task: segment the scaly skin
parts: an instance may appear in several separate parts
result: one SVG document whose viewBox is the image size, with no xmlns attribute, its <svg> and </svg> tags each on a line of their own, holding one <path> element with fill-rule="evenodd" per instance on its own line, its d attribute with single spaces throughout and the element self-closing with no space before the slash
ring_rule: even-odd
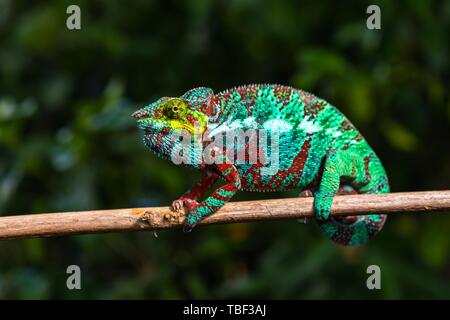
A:
<svg viewBox="0 0 450 320">
<path fill-rule="evenodd" d="M 364 193 L 389 193 L 388 179 L 379 159 L 363 137 L 344 115 L 327 102 L 304 91 L 281 85 L 258 85 L 254 84 L 230 89 L 215 95 L 210 88 L 197 88 L 189 91 L 179 98 L 162 98 L 133 114 L 138 120 L 138 127 L 144 131 L 144 143 L 159 156 L 173 161 L 187 149 L 176 137 L 183 131 L 191 133 L 191 147 L 197 141 L 204 147 L 208 141 L 217 162 L 211 163 L 204 160 L 201 154 L 190 153 L 190 166 L 205 173 L 204 177 L 188 191 L 172 204 L 173 209 L 180 209 L 184 204 L 189 212 L 183 229 L 188 232 L 205 217 L 215 212 L 232 198 L 238 190 L 257 191 L 281 191 L 298 188 L 304 197 L 313 194 L 316 219 L 322 232 L 335 242 L 346 245 L 361 245 L 380 231 L 386 219 L 385 215 L 373 214 L 364 216 L 337 218 L 329 217 L 333 196 L 337 194 Z M 253 152 L 259 152 L 263 159 L 255 163 L 240 163 L 222 146 L 217 147 L 209 138 L 220 132 L 225 133 L 237 128 L 242 129 L 266 130 L 268 137 L 279 137 L 279 150 L 272 155 L 270 149 L 259 146 L 259 150 L 251 150 L 249 140 L 237 148 L 236 153 L 248 157 Z M 263 174 L 262 169 L 269 167 L 272 162 L 261 161 L 275 155 L 279 157 L 279 162 L 275 172 Z M 206 194 L 220 177 L 226 182 L 201 202 L 196 202 Z"/>
</svg>

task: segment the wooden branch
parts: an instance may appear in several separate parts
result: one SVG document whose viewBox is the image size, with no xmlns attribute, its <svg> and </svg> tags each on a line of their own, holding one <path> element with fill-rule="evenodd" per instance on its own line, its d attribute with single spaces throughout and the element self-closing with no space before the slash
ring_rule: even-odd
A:
<svg viewBox="0 0 450 320">
<path fill-rule="evenodd" d="M 58 236 L 72 234 L 115 232 L 147 230 L 148 231 L 178 227 L 183 223 L 185 212 L 173 212 L 167 207 L 149 208 L 122 209 L 23 215 L 0 217 L 0 240 L 20 238 Z M 450 210 L 450 190 L 439 191 L 359 195 L 335 196 L 332 209 L 332 215 L 356 215 L 372 213 L 381 213 L 385 214 L 441 211 Z M 233 202 L 226 205 L 216 213 L 205 219 L 201 224 L 231 223 L 299 218 L 310 217 L 314 215 L 312 198 L 291 198 L 284 199 L 238 202 Z"/>
</svg>

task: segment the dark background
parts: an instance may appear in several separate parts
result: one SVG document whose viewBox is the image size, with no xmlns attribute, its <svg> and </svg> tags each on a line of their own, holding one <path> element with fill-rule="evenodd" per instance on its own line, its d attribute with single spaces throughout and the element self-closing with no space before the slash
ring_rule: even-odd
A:
<svg viewBox="0 0 450 320">
<path fill-rule="evenodd" d="M 381 158 L 389 175 L 393 192 L 448 189 L 450 180 L 449 24 L 450 1 L 258 1 L 254 0 L 192 1 L 0 1 L 0 215 L 166 205 L 183 193 L 199 175 L 159 159 L 146 150 L 130 113 L 162 96 L 178 96 L 192 87 L 208 86 L 217 91 L 247 83 L 281 83 L 310 91 L 338 106 L 360 130 Z M 42 239 L 0 241 L 0 298 L 450 298 L 450 214 L 435 214 L 391 216 L 380 235 L 366 246 L 352 249 L 336 246 L 321 235 L 315 223 L 304 225 L 291 221 L 201 227 L 187 235 L 178 230 L 161 231 L 157 239 L 150 233 L 90 235 Z M 82 290 L 69 291 L 66 287 L 66 267 L 72 264 L 80 265 L 82 272 Z M 78 3 L 82 12 L 82 30 L 71 31 L 66 28 L 66 7 Z M 382 274 L 382 289 L 371 291 L 366 288 L 366 267 L 372 264 L 380 265 Z M 381 6 L 382 30 L 366 29 L 366 8 L 370 3 Z M 291 196 L 296 193 L 258 194 L 240 193 L 235 200 Z"/>
</svg>

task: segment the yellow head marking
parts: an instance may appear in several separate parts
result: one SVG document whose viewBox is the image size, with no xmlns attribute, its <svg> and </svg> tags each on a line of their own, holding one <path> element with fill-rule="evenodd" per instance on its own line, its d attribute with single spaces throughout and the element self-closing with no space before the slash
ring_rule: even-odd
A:
<svg viewBox="0 0 450 320">
<path fill-rule="evenodd" d="M 190 134 L 194 135 L 203 133 L 206 128 L 207 121 L 207 117 L 201 112 L 189 109 L 188 103 L 184 99 L 174 98 L 168 101 L 165 106 L 165 117 L 161 120 L 163 121 L 174 130 L 181 129 L 187 130 Z"/>
</svg>

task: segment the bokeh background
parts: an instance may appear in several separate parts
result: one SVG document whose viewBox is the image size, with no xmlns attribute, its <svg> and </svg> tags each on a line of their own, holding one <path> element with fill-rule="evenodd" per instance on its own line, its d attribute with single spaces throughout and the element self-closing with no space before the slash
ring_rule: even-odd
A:
<svg viewBox="0 0 450 320">
<path fill-rule="evenodd" d="M 208 86 L 217 91 L 245 83 L 281 83 L 310 91 L 338 106 L 363 133 L 385 164 L 393 191 L 411 191 L 449 189 L 450 173 L 449 33 L 450 1 L 286 1 L 229 0 L 163 1 L 24 1 L 0 0 L 0 215 L 166 205 L 185 191 L 199 174 L 158 159 L 146 150 L 130 113 L 161 96 L 178 96 L 192 87 Z M 74 236 L 44 239 L 0 241 L 0 298 L 289 298 L 450 298 L 450 217 L 448 213 L 397 215 L 389 219 L 383 231 L 366 246 L 354 249 L 338 247 L 323 237 L 314 223 L 304 225 L 291 221 L 201 227 L 187 235 L 178 230 L 160 232 L 157 239 L 148 232 Z M 82 28 L 78 32 L 66 29 L 66 7 L 77 3 L 82 9 Z M 69 291 L 66 287 L 66 267 L 73 264 L 80 265 L 82 272 L 82 290 Z M 380 265 L 382 273 L 382 290 L 369 291 L 366 287 L 366 267 L 372 264 Z M 366 8 L 370 3 L 381 6 L 382 30 L 366 29 Z M 235 200 L 294 196 L 296 193 L 262 194 L 240 193 Z"/>
</svg>

